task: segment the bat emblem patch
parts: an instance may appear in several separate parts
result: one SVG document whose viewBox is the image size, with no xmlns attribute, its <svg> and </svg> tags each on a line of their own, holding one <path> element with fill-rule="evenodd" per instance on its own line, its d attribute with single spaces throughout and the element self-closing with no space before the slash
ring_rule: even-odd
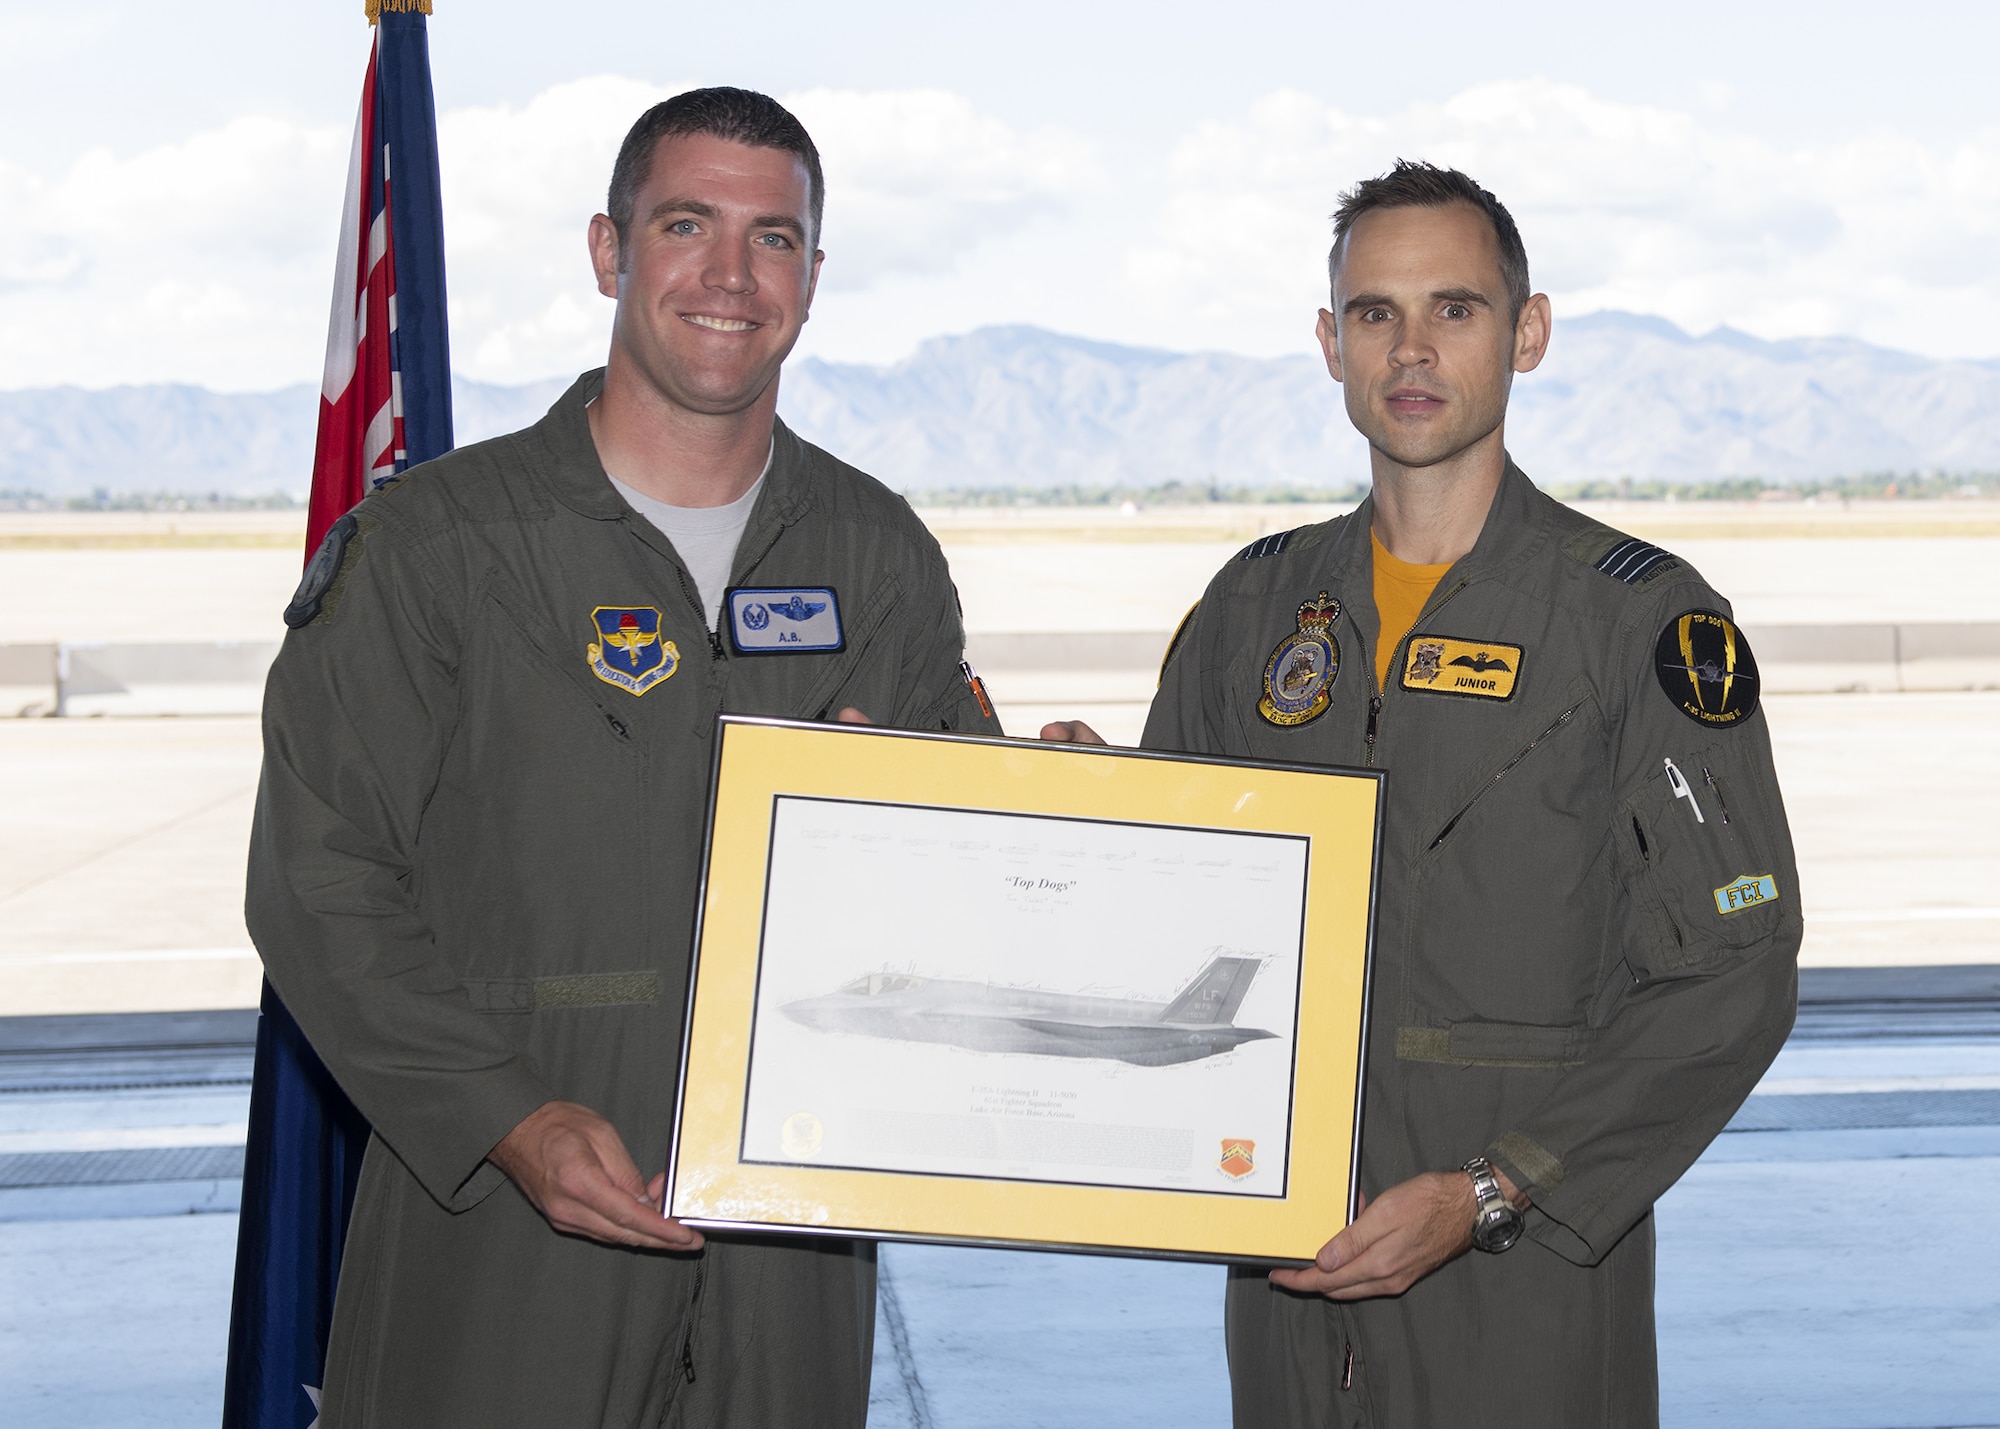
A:
<svg viewBox="0 0 2000 1429">
<path fill-rule="evenodd" d="M 1524 647 L 1503 642 L 1468 640 L 1425 634 L 1412 635 L 1399 683 L 1408 690 L 1483 699 L 1506 701 L 1515 693 L 1523 666 Z"/>
</svg>

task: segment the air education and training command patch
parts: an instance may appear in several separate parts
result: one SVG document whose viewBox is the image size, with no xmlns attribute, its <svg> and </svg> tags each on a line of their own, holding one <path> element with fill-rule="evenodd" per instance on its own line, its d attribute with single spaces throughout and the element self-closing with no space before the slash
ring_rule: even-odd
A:
<svg viewBox="0 0 2000 1429">
<path fill-rule="evenodd" d="M 1331 689 L 1339 668 L 1339 648 L 1329 629 L 1342 607 L 1324 591 L 1299 607 L 1297 629 L 1274 649 L 1263 671 L 1263 693 L 1257 711 L 1270 723 L 1285 728 L 1304 724 L 1324 713 L 1331 703 Z"/>
<path fill-rule="evenodd" d="M 1730 620 L 1718 612 L 1697 609 L 1679 615 L 1662 630 L 1655 648 L 1656 673 L 1665 695 L 1691 720 L 1706 727 L 1731 727 L 1748 718 L 1757 709 L 1759 694 L 1758 666 L 1747 641 Z"/>
<path fill-rule="evenodd" d="M 1400 682 L 1403 689 L 1505 701 L 1513 696 L 1522 670 L 1523 647 L 1495 642 L 1473 641 L 1421 634 L 1411 637 L 1408 656 Z"/>
<path fill-rule="evenodd" d="M 586 646 L 589 668 L 599 679 L 639 697 L 674 673 L 680 661 L 676 643 L 660 636 L 662 614 L 658 608 L 596 607 L 592 613 L 593 626 L 599 638 Z"/>
</svg>

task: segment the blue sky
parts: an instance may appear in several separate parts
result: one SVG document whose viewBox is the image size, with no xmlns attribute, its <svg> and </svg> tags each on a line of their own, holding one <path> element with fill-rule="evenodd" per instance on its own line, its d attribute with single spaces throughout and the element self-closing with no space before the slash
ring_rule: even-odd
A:
<svg viewBox="0 0 2000 1429">
<path fill-rule="evenodd" d="M 457 367 L 509 382 L 576 370 L 601 356 L 608 307 L 592 290 L 581 238 L 623 128 L 648 101 L 694 83 L 740 83 L 782 95 L 807 119 L 828 159 L 826 283 L 801 350 L 841 360 L 893 361 L 929 335 L 1021 321 L 1115 341 L 1263 354 L 1309 350 L 1330 209 L 1340 188 L 1406 154 L 1458 163 L 1500 193 L 1521 220 L 1538 280 L 1564 314 L 1614 307 L 1659 314 L 1698 332 L 1725 323 L 1767 337 L 1840 333 L 1939 356 L 2000 356 L 2000 119 L 1990 101 L 2000 6 L 1973 4 L 1567 4 L 1379 6 L 1018 3 L 976 11 L 916 4 L 720 6 L 595 2 L 585 22 L 515 0 L 440 0 L 433 27 Z M 255 390 L 318 375 L 341 186 L 368 35 L 358 0 L 213 6 L 0 3 L 0 386 L 170 380 Z"/>
</svg>

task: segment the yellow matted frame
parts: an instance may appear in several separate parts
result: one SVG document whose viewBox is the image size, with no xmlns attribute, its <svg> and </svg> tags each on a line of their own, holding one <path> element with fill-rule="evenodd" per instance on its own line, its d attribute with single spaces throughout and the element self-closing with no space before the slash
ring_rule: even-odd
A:
<svg viewBox="0 0 2000 1429">
<path fill-rule="evenodd" d="M 1305 1261 L 1353 1216 L 1382 782 L 1379 771 L 1257 764 L 1113 749 L 724 715 L 716 734 L 707 852 L 681 1068 L 680 1106 L 669 1167 L 668 1212 L 689 1223 L 715 1229 L 776 1230 L 1221 1260 Z M 788 795 L 1307 837 L 1310 841 L 1285 1196 L 1277 1198 L 749 1162 L 741 1157 L 773 816 L 777 798 Z"/>
</svg>

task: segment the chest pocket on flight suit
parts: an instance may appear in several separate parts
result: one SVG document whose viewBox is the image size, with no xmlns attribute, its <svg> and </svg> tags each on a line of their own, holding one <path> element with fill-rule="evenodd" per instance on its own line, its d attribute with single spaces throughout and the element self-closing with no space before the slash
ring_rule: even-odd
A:
<svg viewBox="0 0 2000 1429">
<path fill-rule="evenodd" d="M 1798 896 L 1789 870 L 1774 863 L 1772 831 L 1761 826 L 1779 806 L 1768 772 L 1759 769 L 1748 745 L 1739 753 L 1723 739 L 1702 743 L 1698 738 L 1666 754 L 1624 811 L 1627 816 L 1618 832 L 1631 866 L 1638 870 L 1634 899 L 1657 913 L 1659 947 L 1643 958 L 1655 971 L 1717 963 L 1766 936 L 1783 915 L 1784 902 Z M 1676 791 L 1676 775 L 1684 782 L 1685 794 Z"/>
</svg>

